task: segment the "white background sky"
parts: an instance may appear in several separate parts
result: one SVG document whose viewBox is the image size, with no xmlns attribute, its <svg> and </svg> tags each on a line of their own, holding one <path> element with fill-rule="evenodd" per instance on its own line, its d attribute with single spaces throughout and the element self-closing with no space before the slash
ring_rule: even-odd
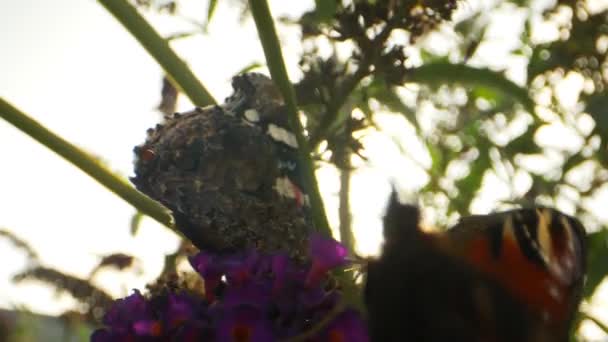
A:
<svg viewBox="0 0 608 342">
<path fill-rule="evenodd" d="M 63 137 L 106 161 L 110 168 L 128 177 L 132 171 L 132 148 L 144 140 L 146 129 L 154 125 L 160 117 L 154 107 L 158 104 L 161 81 L 161 70 L 142 48 L 103 7 L 92 0 L 0 0 L 0 96 Z M 138 235 L 133 238 L 129 232 L 129 222 L 134 209 L 74 167 L 0 119 L 0 228 L 9 229 L 27 241 L 39 253 L 43 263 L 79 276 L 86 276 L 104 253 L 121 252 L 137 256 L 144 273 L 139 277 L 130 273 L 102 272 L 96 279 L 115 296 L 123 296 L 132 288 L 141 288 L 158 274 L 165 253 L 173 251 L 178 243 L 175 235 L 149 219 L 145 219 Z M 218 101 L 230 94 L 230 77 L 250 63 L 264 60 L 253 24 L 249 20 L 241 27 L 237 12 L 225 5 L 231 1 L 220 1 L 208 36 L 180 41 L 173 45 Z M 32 283 L 12 284 L 10 278 L 26 266 L 25 256 L 4 239 L 0 239 L 0 308 L 23 307 L 37 312 L 57 314 L 72 306 L 73 302 L 68 295 L 56 295 L 51 289 Z M 390 188 L 389 180 L 399 175 L 368 166 L 354 180 L 366 185 L 353 188 L 353 213 L 367 213 L 356 217 L 356 231 L 363 253 L 374 252 L 380 242 L 379 219 L 384 200 Z M 380 165 L 395 159 L 394 170 L 414 169 L 411 164 L 394 158 L 399 152 L 387 137 L 375 139 L 369 147 L 368 155 L 378 157 Z M 321 181 L 332 223 L 337 223 L 335 212 L 338 184 L 333 171 L 325 171 Z M 312 1 L 270 1 L 273 14 L 299 13 L 312 6 Z M 190 29 L 182 21 L 151 15 L 150 20 L 163 34 Z M 207 1 L 184 1 L 182 12 L 191 17 L 204 18 Z M 296 66 L 299 41 L 283 40 L 287 65 Z M 188 109 L 190 105 L 182 101 L 179 109 Z M 292 69 L 292 76 L 298 77 L 297 69 Z"/>
</svg>

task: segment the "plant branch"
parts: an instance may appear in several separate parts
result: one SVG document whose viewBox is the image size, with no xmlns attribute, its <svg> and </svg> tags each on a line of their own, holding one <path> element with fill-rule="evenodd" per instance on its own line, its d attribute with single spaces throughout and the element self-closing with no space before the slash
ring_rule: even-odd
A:
<svg viewBox="0 0 608 342">
<path fill-rule="evenodd" d="M 307 330 L 301 334 L 288 339 L 283 342 L 301 342 L 306 341 L 313 340 L 315 336 L 321 332 L 325 328 L 337 317 L 346 309 L 346 302 L 340 301 L 317 323 Z"/>
<path fill-rule="evenodd" d="M 139 211 L 173 230 L 173 220 L 169 211 L 160 204 L 139 192 L 120 177 L 110 172 L 91 156 L 84 152 L 74 145 L 63 139 L 17 109 L 0 97 L 0 117 L 7 121 L 20 130 L 59 155 L 83 171 L 111 191 L 130 204 Z"/>
<path fill-rule="evenodd" d="M 316 229 L 322 234 L 328 236 L 332 235 L 325 213 L 317 182 L 315 177 L 314 168 L 308 143 L 304 136 L 302 124 L 299 120 L 294 89 L 287 75 L 273 21 L 266 0 L 249 0 L 251 10 L 258 32 L 272 78 L 280 90 L 287 106 L 288 117 L 290 125 L 296 136 L 299 147 L 299 157 L 304 169 L 305 182 L 308 186 L 313 220 Z M 357 309 L 362 310 L 363 306 L 359 290 L 350 272 L 338 272 L 336 276 L 342 287 L 342 291 L 346 301 Z"/>
<path fill-rule="evenodd" d="M 350 188 L 352 172 L 352 166 L 350 164 L 340 170 L 340 181 L 339 204 L 339 210 L 340 224 L 339 228 L 340 232 L 340 242 L 347 247 L 350 252 L 355 252 L 355 240 L 352 228 L 352 221 L 350 209 Z M 350 158 L 350 153 L 346 152 L 344 158 Z"/>
<path fill-rule="evenodd" d="M 330 103 L 328 103 L 325 114 L 315 133 L 311 137 L 311 141 L 310 145 L 314 148 L 325 138 L 329 132 L 335 125 L 340 116 L 339 113 L 350 95 L 355 89 L 363 78 L 370 74 L 370 67 L 374 65 L 382 53 L 382 48 L 393 29 L 397 19 L 395 18 L 388 21 L 386 25 L 380 33 L 372 40 L 362 40 L 358 41 L 360 50 L 363 51 L 362 58 L 356 71 L 344 80 Z"/>
<path fill-rule="evenodd" d="M 347 247 L 352 255 L 355 251 L 356 241 L 352 229 L 352 222 L 350 197 L 352 170 L 351 157 L 352 153 L 349 147 L 349 142 L 351 138 L 352 132 L 351 122 L 348 118 L 345 124 L 345 128 L 343 133 L 344 141 L 336 158 L 340 174 L 339 208 L 339 223 L 340 239 L 341 243 Z"/>
<path fill-rule="evenodd" d="M 322 200 L 315 175 L 313 163 L 311 159 L 311 151 L 308 142 L 304 136 L 304 130 L 299 118 L 294 89 L 288 77 L 283 59 L 280 45 L 276 33 L 273 20 L 266 0 L 249 0 L 250 7 L 264 52 L 269 70 L 273 80 L 281 92 L 287 107 L 287 112 L 289 123 L 296 137 L 299 148 L 299 155 L 300 161 L 304 168 L 303 173 L 308 189 L 313 220 L 316 229 L 323 234 L 331 237 L 331 231 L 326 217 Z"/>
<path fill-rule="evenodd" d="M 140 15 L 136 9 L 125 0 L 100 0 L 98 1 L 130 32 L 146 50 L 158 63 L 173 82 L 191 101 L 196 106 L 205 106 L 217 103 L 203 85 L 191 71 L 183 60 L 178 57 L 168 44 L 167 40 L 163 39 L 145 19 Z"/>
<path fill-rule="evenodd" d="M 586 312 L 582 311 L 579 311 L 579 313 L 582 317 L 583 319 L 587 319 L 591 321 L 599 328 L 603 331 L 603 332 L 608 334 L 608 326 L 604 323 L 590 314 Z"/>
</svg>

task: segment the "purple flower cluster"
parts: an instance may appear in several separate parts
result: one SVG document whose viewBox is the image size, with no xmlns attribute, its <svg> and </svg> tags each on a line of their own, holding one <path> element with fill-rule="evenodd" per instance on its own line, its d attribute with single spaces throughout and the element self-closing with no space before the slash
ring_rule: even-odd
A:
<svg viewBox="0 0 608 342">
<path fill-rule="evenodd" d="M 263 255 L 255 251 L 226 255 L 218 255 L 202 252 L 188 259 L 192 266 L 203 278 L 205 287 L 204 295 L 197 295 L 184 291 L 172 292 L 147 299 L 137 290 L 131 295 L 116 302 L 103 317 L 106 328 L 95 331 L 90 340 L 94 342 L 119 341 L 280 341 L 298 337 L 303 341 L 358 342 L 368 341 L 367 327 L 357 312 L 349 309 L 335 312 L 341 299 L 338 291 L 326 289 L 324 280 L 329 270 L 347 264 L 347 250 L 336 241 L 313 235 L 310 239 L 311 263 L 303 266 L 293 261 L 285 254 Z"/>
</svg>

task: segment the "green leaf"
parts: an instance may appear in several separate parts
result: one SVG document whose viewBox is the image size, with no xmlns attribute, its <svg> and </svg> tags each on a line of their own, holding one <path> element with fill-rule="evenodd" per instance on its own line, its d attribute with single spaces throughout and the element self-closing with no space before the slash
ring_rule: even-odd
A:
<svg viewBox="0 0 608 342">
<path fill-rule="evenodd" d="M 420 57 L 422 61 L 426 66 L 426 64 L 439 63 L 447 63 L 449 62 L 448 57 L 447 55 L 438 55 L 434 54 L 426 49 L 422 48 L 420 51 Z"/>
<path fill-rule="evenodd" d="M 378 78 L 375 78 L 365 90 L 368 96 L 375 99 L 388 108 L 392 112 L 402 114 L 407 121 L 415 127 L 418 132 L 420 129 L 415 112 L 403 102 L 399 95 L 396 92 L 396 87 L 389 86 L 385 81 Z"/>
<path fill-rule="evenodd" d="M 315 0 L 315 4 L 316 6 L 315 11 L 318 21 L 327 21 L 333 18 L 338 8 L 338 2 L 335 0 Z"/>
<path fill-rule="evenodd" d="M 596 124 L 595 131 L 600 134 L 600 137 L 604 140 L 608 139 L 608 94 L 602 93 L 603 94 L 598 94 L 588 97 L 586 102 L 587 104 L 585 110 L 588 114 L 592 116 Z"/>
<path fill-rule="evenodd" d="M 595 120 L 595 126 L 590 135 L 599 135 L 601 139 L 600 146 L 595 156 L 603 167 L 608 167 L 608 157 L 605 152 L 608 147 L 608 94 L 604 92 L 585 97 L 586 106 L 585 111 Z"/>
<path fill-rule="evenodd" d="M 431 159 L 431 166 L 430 171 L 431 175 L 437 176 L 441 176 L 445 169 L 446 164 L 444 160 L 442 150 L 437 146 L 431 144 L 427 142 L 426 145 L 427 150 Z"/>
<path fill-rule="evenodd" d="M 139 229 L 142 219 L 144 215 L 140 212 L 138 211 L 133 214 L 133 215 L 130 221 L 130 229 L 131 235 L 135 236 L 137 233 Z"/>
<path fill-rule="evenodd" d="M 500 92 L 499 92 L 495 89 L 483 86 L 479 86 L 473 88 L 472 92 L 475 97 L 481 98 L 493 103 L 495 103 L 499 100 L 500 96 Z"/>
<path fill-rule="evenodd" d="M 210 23 L 215 12 L 215 11 L 217 4 L 217 0 L 210 0 L 209 3 L 207 13 L 207 17 L 205 27 L 206 30 L 207 28 Z"/>
<path fill-rule="evenodd" d="M 488 145 L 484 146 L 478 146 L 479 150 L 479 155 L 470 165 L 470 169 L 468 175 L 461 179 L 456 181 L 455 185 L 458 190 L 458 196 L 452 199 L 449 205 L 448 211 L 450 212 L 455 211 L 461 214 L 469 214 L 469 208 L 471 203 L 482 184 L 485 173 L 491 166 L 491 160 L 488 151 Z"/>
<path fill-rule="evenodd" d="M 534 112 L 535 103 L 529 95 L 527 89 L 519 86 L 505 77 L 502 73 L 497 72 L 487 69 L 474 68 L 463 64 L 439 63 L 430 63 L 409 70 L 409 74 L 408 79 L 410 82 L 431 84 L 445 84 L 458 83 L 467 86 L 484 86 L 493 89 L 511 97 L 522 104 L 530 114 Z"/>
<path fill-rule="evenodd" d="M 499 91 L 494 88 L 486 87 L 488 86 L 478 85 L 480 86 L 475 86 L 471 88 L 471 93 L 474 99 L 482 99 L 490 103 L 494 108 L 499 107 L 505 107 L 505 104 L 509 103 L 512 107 L 513 102 L 509 97 L 505 96 L 505 94 Z"/>
<path fill-rule="evenodd" d="M 588 160 L 588 159 L 584 157 L 581 153 L 577 153 L 567 158 L 562 167 L 562 171 L 564 174 L 584 162 Z"/>
<path fill-rule="evenodd" d="M 263 67 L 263 64 L 259 62 L 253 62 L 248 65 L 247 65 L 237 72 L 237 74 L 241 74 L 250 72 L 250 71 Z"/>
<path fill-rule="evenodd" d="M 536 143 L 534 139 L 538 126 L 532 125 L 522 134 L 509 142 L 506 147 L 507 151 L 513 154 L 518 153 L 529 154 L 533 154 L 540 153 L 542 150 L 540 146 Z"/>
<path fill-rule="evenodd" d="M 600 231 L 588 234 L 587 237 L 588 258 L 587 271 L 587 278 L 583 292 L 583 297 L 588 298 L 593 294 L 597 287 L 608 274 L 608 230 L 605 229 Z"/>
</svg>

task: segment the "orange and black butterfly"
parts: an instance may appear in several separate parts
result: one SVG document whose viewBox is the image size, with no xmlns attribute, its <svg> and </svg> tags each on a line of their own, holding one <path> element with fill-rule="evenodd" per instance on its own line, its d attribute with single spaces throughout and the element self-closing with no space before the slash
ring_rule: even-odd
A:
<svg viewBox="0 0 608 342">
<path fill-rule="evenodd" d="M 420 230 L 418 208 L 400 204 L 393 195 L 384 220 L 385 243 L 381 257 L 369 262 L 365 293 L 372 341 L 486 341 L 559 342 L 568 340 L 571 324 L 580 301 L 585 269 L 585 230 L 579 221 L 556 210 L 547 208 L 522 209 L 493 214 L 464 217 L 456 226 L 442 233 L 427 233 Z"/>
</svg>

